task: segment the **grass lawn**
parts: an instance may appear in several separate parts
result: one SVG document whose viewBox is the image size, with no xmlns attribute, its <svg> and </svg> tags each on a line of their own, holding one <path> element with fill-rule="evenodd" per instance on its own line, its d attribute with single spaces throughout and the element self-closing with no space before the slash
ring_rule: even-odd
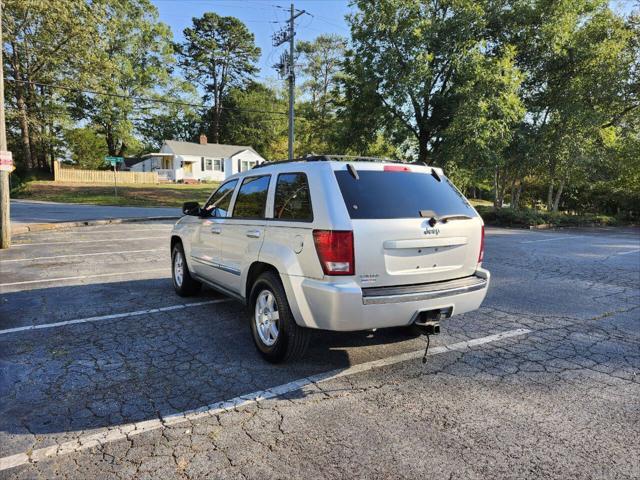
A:
<svg viewBox="0 0 640 480">
<path fill-rule="evenodd" d="M 182 184 L 169 184 L 127 185 L 118 186 L 118 197 L 115 199 L 113 185 L 97 184 L 62 183 L 50 181 L 32 181 L 16 191 L 12 192 L 12 198 L 71 203 L 93 204 L 97 205 L 179 207 L 186 201 L 199 201 L 202 205 L 218 185 L 215 183 L 186 185 Z M 491 201 L 470 199 L 471 204 L 475 206 L 493 206 Z"/>
<path fill-rule="evenodd" d="M 125 206 L 166 207 L 180 207 L 185 201 L 197 201 L 203 204 L 211 193 L 218 185 L 214 183 L 189 185 L 175 184 L 124 185 L 117 188 L 118 195 L 115 199 L 113 185 L 95 184 L 68 184 L 49 181 L 35 181 L 27 184 L 16 191 L 12 192 L 12 198 L 71 203 Z"/>
</svg>

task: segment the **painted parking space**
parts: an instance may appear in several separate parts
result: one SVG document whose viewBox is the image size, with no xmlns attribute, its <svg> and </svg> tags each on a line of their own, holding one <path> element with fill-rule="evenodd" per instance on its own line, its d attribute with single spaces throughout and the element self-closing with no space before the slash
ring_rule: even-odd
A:
<svg viewBox="0 0 640 480">
<path fill-rule="evenodd" d="M 112 468 L 125 468 L 130 452 L 128 434 L 137 431 L 135 443 L 144 454 L 139 467 L 159 460 L 148 443 L 165 445 L 168 451 L 179 452 L 171 431 L 188 440 L 201 428 L 219 428 L 241 446 L 248 435 L 225 422 L 242 415 L 281 415 L 293 422 L 311 422 L 325 400 L 333 415 L 351 429 L 352 440 L 380 450 L 383 441 L 399 443 L 388 436 L 400 427 L 413 431 L 400 420 L 394 427 L 387 407 L 374 403 L 375 391 L 382 392 L 430 429 L 429 406 L 416 407 L 432 393 L 448 401 L 437 409 L 450 411 L 454 422 L 461 410 L 467 411 L 489 389 L 496 409 L 506 416 L 511 409 L 527 409 L 529 397 L 550 406 L 558 397 L 539 398 L 539 385 L 560 381 L 564 391 L 583 387 L 597 393 L 603 375 L 616 400 L 609 403 L 614 412 L 638 396 L 632 372 L 640 367 L 634 342 L 640 341 L 637 322 L 639 268 L 631 260 L 604 271 L 602 258 L 582 259 L 578 256 L 608 244 L 625 247 L 637 240 L 633 235 L 580 233 L 590 241 L 519 243 L 537 237 L 531 232 L 487 229 L 486 267 L 492 272 L 492 287 L 483 309 L 442 322 L 443 334 L 430 340 L 432 354 L 425 365 L 420 360 L 425 347 L 424 338 L 412 339 L 397 330 L 343 334 L 317 333 L 307 357 L 297 364 L 273 367 L 260 359 L 251 343 L 244 306 L 207 289 L 194 299 L 182 300 L 173 293 L 168 266 L 167 236 L 148 245 L 163 252 L 122 253 L 116 265 L 105 260 L 104 245 L 76 244 L 71 252 L 62 245 L 47 246 L 57 255 L 88 255 L 42 261 L 61 263 L 54 268 L 68 276 L 112 273 L 124 275 L 17 285 L 0 293 L 0 465 L 6 478 L 35 475 L 48 477 L 50 472 L 104 464 L 96 458 L 114 458 Z M 36 272 L 24 267 L 41 260 L 3 263 L 2 282 L 41 280 Z M 261 434 L 247 425 L 251 437 L 282 435 L 271 447 L 275 455 L 283 455 L 280 445 L 305 449 L 309 441 L 298 438 L 295 445 L 288 444 L 285 425 L 281 433 L 270 433 L 266 419 Z M 363 417 L 349 417 L 347 411 L 359 411 L 363 405 L 372 421 L 384 426 L 384 430 L 365 428 Z M 599 397 L 574 397 L 576 411 L 592 412 Z M 202 439 L 211 451 L 228 451 L 217 435 Z M 469 436 L 468 425 L 488 421 L 479 412 L 458 426 Z M 453 395 L 451 388 L 460 380 L 475 396 Z M 123 234 L 103 227 L 99 235 L 123 239 Z M 619 413 L 621 432 L 630 429 L 629 417 Z M 82 232 L 58 233 L 61 244 Z M 524 437 L 533 443 L 536 429 L 528 425 Z M 239 463 L 224 468 L 238 469 L 247 459 L 237 451 Z M 51 255 L 32 249 L 25 258 Z M 149 264 L 158 265 L 159 272 L 145 272 Z M 205 468 L 217 468 L 210 459 Z M 510 337 L 509 332 L 528 332 Z"/>
</svg>

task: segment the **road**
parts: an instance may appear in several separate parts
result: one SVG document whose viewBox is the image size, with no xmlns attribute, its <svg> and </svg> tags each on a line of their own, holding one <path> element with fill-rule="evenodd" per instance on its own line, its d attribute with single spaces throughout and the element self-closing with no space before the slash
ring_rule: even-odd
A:
<svg viewBox="0 0 640 480">
<path fill-rule="evenodd" d="M 640 231 L 627 229 L 538 232 L 487 228 L 485 266 L 493 273 L 490 291 L 482 309 L 444 321 L 441 335 L 432 338 L 427 364 L 421 362 L 425 339 L 409 339 L 394 330 L 347 334 L 315 333 L 308 357 L 292 365 L 272 366 L 261 361 L 251 342 L 243 306 L 209 290 L 188 301 L 174 295 L 169 277 L 168 222 L 78 228 L 67 231 L 32 233 L 16 237 L 14 249 L 0 252 L 0 478 L 524 478 L 640 478 Z"/>
<path fill-rule="evenodd" d="M 142 218 L 160 216 L 180 216 L 180 209 L 163 207 L 127 207 L 90 205 L 22 200 L 11 200 L 11 221 L 17 225 L 26 224 L 31 224 L 101 220 L 117 218 Z"/>
</svg>

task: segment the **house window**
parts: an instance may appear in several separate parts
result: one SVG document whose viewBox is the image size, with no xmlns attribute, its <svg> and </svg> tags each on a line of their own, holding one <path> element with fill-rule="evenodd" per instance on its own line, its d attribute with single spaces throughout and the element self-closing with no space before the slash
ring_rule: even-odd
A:
<svg viewBox="0 0 640 480">
<path fill-rule="evenodd" d="M 251 169 L 255 166 L 257 162 L 256 161 L 242 160 L 241 159 L 240 167 L 240 171 L 243 172 Z"/>
<path fill-rule="evenodd" d="M 214 160 L 213 161 L 213 170 L 223 172 L 224 170 L 224 161 L 221 159 L 216 159 Z"/>
<path fill-rule="evenodd" d="M 207 171 L 211 171 L 212 169 L 212 159 L 205 159 L 205 170 Z"/>
</svg>

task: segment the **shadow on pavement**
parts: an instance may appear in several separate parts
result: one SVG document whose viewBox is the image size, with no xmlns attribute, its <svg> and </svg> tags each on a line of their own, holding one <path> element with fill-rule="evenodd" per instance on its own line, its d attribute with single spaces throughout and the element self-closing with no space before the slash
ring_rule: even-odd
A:
<svg viewBox="0 0 640 480">
<path fill-rule="evenodd" d="M 405 345 L 392 346 L 409 338 L 395 330 L 342 334 L 315 331 L 308 354 L 302 361 L 276 366 L 266 363 L 257 353 L 250 336 L 246 310 L 238 301 L 221 303 L 124 318 L 0 335 L 0 445 L 8 443 L 1 438 L 8 434 L 46 434 L 70 432 L 145 420 L 206 405 L 290 382 L 310 375 L 350 366 L 353 361 L 349 350 L 379 344 L 388 356 L 388 348 L 409 348 Z M 5 313 L 1 323 L 3 329 L 31 323 L 32 319 L 45 323 L 221 298 L 218 294 L 207 290 L 192 299 L 181 299 L 174 294 L 169 279 L 160 279 L 60 287 L 5 294 L 0 311 Z"/>
</svg>

